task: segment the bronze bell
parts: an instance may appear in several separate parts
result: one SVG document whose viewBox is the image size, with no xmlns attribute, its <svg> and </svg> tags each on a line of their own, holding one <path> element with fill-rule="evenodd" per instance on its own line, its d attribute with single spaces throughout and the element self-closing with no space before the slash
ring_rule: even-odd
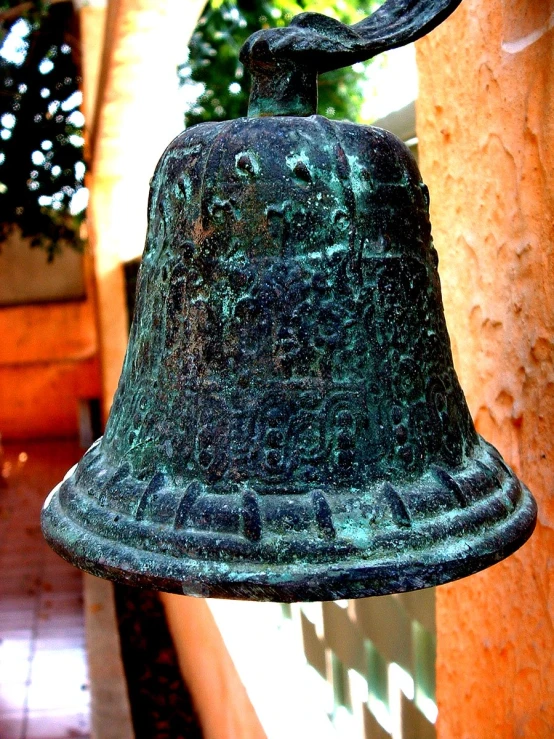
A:
<svg viewBox="0 0 554 739">
<path fill-rule="evenodd" d="M 43 533 L 56 552 L 92 574 L 173 592 L 203 596 L 285 601 L 353 598 L 423 588 L 471 574 L 504 558 L 526 541 L 535 527 L 536 503 L 493 447 L 477 435 L 453 367 L 428 216 L 428 193 L 411 153 L 387 131 L 315 116 L 317 72 L 354 62 L 418 36 L 438 23 L 459 3 L 455 0 L 391 0 L 365 22 L 350 28 L 311 13 L 297 17 L 289 28 L 255 33 L 241 53 L 255 80 L 248 119 L 197 125 L 178 136 L 163 153 L 152 182 L 148 230 L 128 351 L 106 432 L 50 496 L 43 510 Z M 408 34 L 393 24 L 394 16 L 412 22 Z"/>
</svg>

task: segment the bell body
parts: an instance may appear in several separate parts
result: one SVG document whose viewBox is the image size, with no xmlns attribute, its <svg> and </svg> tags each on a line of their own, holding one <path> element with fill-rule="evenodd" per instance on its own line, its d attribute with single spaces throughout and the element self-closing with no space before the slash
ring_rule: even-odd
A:
<svg viewBox="0 0 554 739">
<path fill-rule="evenodd" d="M 428 196 L 411 153 L 392 135 L 380 129 L 330 121 L 322 117 L 268 117 L 198 125 L 178 136 L 163 154 L 153 179 L 149 209 L 149 227 L 128 351 L 106 433 L 48 499 L 43 512 L 44 534 L 58 553 L 94 574 L 178 593 L 281 601 L 349 598 L 408 590 L 439 584 L 474 572 L 507 556 L 530 536 L 536 519 L 535 502 L 497 452 L 476 434 L 453 367 L 428 216 Z"/>
</svg>

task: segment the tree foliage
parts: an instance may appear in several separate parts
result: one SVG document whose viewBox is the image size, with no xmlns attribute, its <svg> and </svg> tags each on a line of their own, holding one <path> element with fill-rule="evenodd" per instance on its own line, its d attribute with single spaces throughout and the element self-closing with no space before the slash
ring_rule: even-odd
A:
<svg viewBox="0 0 554 739">
<path fill-rule="evenodd" d="M 74 195 L 81 189 L 84 172 L 82 128 L 84 120 L 78 108 L 81 97 L 79 89 L 78 29 L 71 2 L 61 2 L 44 8 L 40 4 L 19 6 L 27 11 L 24 17 L 5 12 L 12 3 L 0 4 L 0 18 L 7 18 L 0 25 L 3 37 L 0 52 L 0 242 L 5 240 L 14 227 L 18 227 L 24 237 L 30 237 L 32 246 L 45 247 L 51 259 L 56 250 L 64 246 L 80 246 L 79 230 L 83 213 L 76 213 Z"/>
<path fill-rule="evenodd" d="M 250 85 L 246 72 L 238 60 L 239 50 L 248 36 L 260 28 L 286 26 L 295 14 L 309 10 L 332 16 L 350 25 L 373 12 L 384 0 L 281 0 L 209 0 L 190 42 L 188 62 L 180 68 L 182 84 L 192 92 L 196 90 L 202 92 L 186 113 L 185 120 L 187 126 L 203 121 L 229 119 L 246 115 Z M 319 112 L 330 118 L 357 120 L 362 101 L 361 83 L 365 76 L 364 65 L 330 72 L 319 77 Z"/>
</svg>

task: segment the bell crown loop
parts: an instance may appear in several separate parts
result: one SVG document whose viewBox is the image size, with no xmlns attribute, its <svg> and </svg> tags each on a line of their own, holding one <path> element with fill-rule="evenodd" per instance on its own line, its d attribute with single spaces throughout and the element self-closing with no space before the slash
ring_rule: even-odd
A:
<svg viewBox="0 0 554 739">
<path fill-rule="evenodd" d="M 460 4 L 462 0 L 388 0 L 367 18 L 351 26 L 319 13 L 306 12 L 295 16 L 287 27 L 266 29 L 255 32 L 245 42 L 240 52 L 240 60 L 253 76 L 248 115 L 252 116 L 275 115 L 310 115 L 317 112 L 317 75 L 367 60 L 382 52 L 413 42 L 432 30 L 448 17 Z"/>
</svg>

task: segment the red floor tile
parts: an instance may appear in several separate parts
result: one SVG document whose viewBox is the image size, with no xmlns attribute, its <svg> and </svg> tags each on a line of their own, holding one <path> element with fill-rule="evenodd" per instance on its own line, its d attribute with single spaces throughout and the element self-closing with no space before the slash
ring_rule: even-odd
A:
<svg viewBox="0 0 554 739">
<path fill-rule="evenodd" d="M 43 539 L 40 530 L 40 510 L 47 494 L 82 453 L 73 442 L 6 445 L 4 458 L 12 467 L 6 486 L 0 489 L 0 739 L 57 739 L 89 736 L 89 699 L 86 662 L 81 573 L 52 552 Z M 20 462 L 20 452 L 27 453 L 27 462 Z"/>
<path fill-rule="evenodd" d="M 23 729 L 24 717 L 23 712 L 19 711 L 12 714 L 0 714 L 0 736 L 3 739 L 21 739 Z"/>
<path fill-rule="evenodd" d="M 80 713 L 69 714 L 64 712 L 48 711 L 43 712 L 30 712 L 28 716 L 25 735 L 25 739 L 50 739 L 67 738 L 90 737 L 88 715 L 84 713 Z"/>
</svg>

